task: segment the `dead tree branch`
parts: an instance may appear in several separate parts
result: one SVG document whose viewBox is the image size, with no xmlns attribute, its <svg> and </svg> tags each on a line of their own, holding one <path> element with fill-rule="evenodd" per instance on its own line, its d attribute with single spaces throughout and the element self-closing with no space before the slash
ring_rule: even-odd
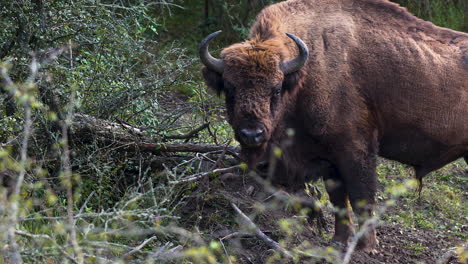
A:
<svg viewBox="0 0 468 264">
<path fill-rule="evenodd" d="M 158 143 L 144 134 L 143 130 L 127 124 L 113 122 L 82 114 L 74 114 L 72 123 L 70 129 L 70 134 L 74 140 L 79 142 L 94 140 L 107 144 L 111 144 L 123 151 L 135 151 L 152 153 L 157 155 L 162 153 L 179 152 L 205 153 L 209 152 L 226 150 L 227 153 L 237 158 L 238 148 L 230 146 L 201 144 L 192 144 L 188 143 L 172 144 Z M 195 130 L 188 134 L 195 134 L 209 125 L 205 124 Z"/>
<path fill-rule="evenodd" d="M 240 169 L 240 165 L 231 166 L 231 167 L 215 169 L 210 171 L 199 173 L 191 176 L 191 177 L 176 181 L 169 181 L 169 184 L 174 185 L 178 184 L 191 182 L 196 181 L 205 177 L 212 174 L 218 173 L 222 173 L 231 172 Z"/>
<path fill-rule="evenodd" d="M 57 242 L 48 235 L 44 234 L 33 234 L 26 232 L 18 230 L 15 230 L 15 234 L 32 239 L 45 239 L 51 241 L 58 249 L 63 255 L 73 263 L 78 264 L 78 262 L 71 256 L 67 253 L 65 249 L 64 249 L 56 243 Z"/>
<path fill-rule="evenodd" d="M 137 143 L 126 145 L 124 149 L 130 150 L 134 150 L 147 151 L 152 153 L 157 154 L 164 152 L 190 152 L 203 153 L 216 151 L 223 150 L 225 146 L 216 145 L 200 144 L 188 144 L 190 143 L 182 144 L 168 144 L 156 143 L 140 142 L 142 143 Z M 237 152 L 237 148 L 230 146 L 229 145 L 228 149 L 233 152 Z"/>
<path fill-rule="evenodd" d="M 194 137 L 198 135 L 198 133 L 205 129 L 209 127 L 210 123 L 208 122 L 185 134 L 175 135 L 170 135 L 163 137 L 166 139 L 189 139 Z"/>
<path fill-rule="evenodd" d="M 158 238 L 155 236 L 153 236 L 148 239 L 147 239 L 142 243 L 141 244 L 130 251 L 126 253 L 121 257 L 124 258 L 125 258 L 140 251 L 145 245 L 154 240 Z"/>
<path fill-rule="evenodd" d="M 254 232 L 256 236 L 262 240 L 269 246 L 279 252 L 283 255 L 289 258 L 292 258 L 292 255 L 286 250 L 280 246 L 280 244 L 269 237 L 258 228 L 252 220 L 247 216 L 233 203 L 231 203 L 232 208 L 238 213 L 242 220 L 250 231 Z"/>
</svg>

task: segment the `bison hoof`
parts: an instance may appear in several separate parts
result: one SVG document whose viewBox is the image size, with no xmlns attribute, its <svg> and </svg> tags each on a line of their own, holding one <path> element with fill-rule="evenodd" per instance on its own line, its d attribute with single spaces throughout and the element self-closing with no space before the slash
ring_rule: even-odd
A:
<svg viewBox="0 0 468 264">
<path fill-rule="evenodd" d="M 371 235 L 366 238 L 359 240 L 357 248 L 358 250 L 362 251 L 371 255 L 374 255 L 378 253 L 377 248 L 379 243 L 376 237 Z"/>
<path fill-rule="evenodd" d="M 344 243 L 340 241 L 335 240 L 331 240 L 330 244 L 335 248 L 343 250 L 347 247 L 346 243 Z"/>
<path fill-rule="evenodd" d="M 364 248 L 360 249 L 360 250 L 370 255 L 376 255 L 378 252 L 379 251 L 375 248 Z"/>
</svg>

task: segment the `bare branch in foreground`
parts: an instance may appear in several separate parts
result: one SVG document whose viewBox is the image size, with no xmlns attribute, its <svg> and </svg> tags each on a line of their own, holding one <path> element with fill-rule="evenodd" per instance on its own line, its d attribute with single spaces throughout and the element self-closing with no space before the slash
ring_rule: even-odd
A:
<svg viewBox="0 0 468 264">
<path fill-rule="evenodd" d="M 350 262 L 353 251 L 354 252 L 360 238 L 364 236 L 365 234 L 373 229 L 375 229 L 378 222 L 380 218 L 380 215 L 376 214 L 370 218 L 365 221 L 360 229 L 353 237 L 347 249 L 343 259 L 342 264 L 347 264 Z"/>
<path fill-rule="evenodd" d="M 24 101 L 23 106 L 25 110 L 25 123 L 23 129 L 24 133 L 21 145 L 20 154 L 20 170 L 13 188 L 9 209 L 9 218 L 7 230 L 9 243 L 11 247 L 10 249 L 11 253 L 11 259 L 13 263 L 24 263 L 20 253 L 20 249 L 16 241 L 15 232 L 15 228 L 18 223 L 19 205 L 19 200 L 21 188 L 23 184 L 26 173 L 26 168 L 28 160 L 27 154 L 28 146 L 28 142 L 31 136 L 33 123 L 32 118 L 32 112 L 30 103 Z M 31 75 L 30 77 L 33 81 L 37 72 L 37 63 L 35 58 L 33 56 L 33 60 L 31 64 Z M 9 78 L 5 68 L 1 67 L 2 74 L 5 79 Z M 31 85 L 30 90 L 33 86 L 33 82 L 28 84 Z"/>
<path fill-rule="evenodd" d="M 279 252 L 283 255 L 289 258 L 292 258 L 292 255 L 286 250 L 280 246 L 280 244 L 269 237 L 258 228 L 252 220 L 247 216 L 233 203 L 231 203 L 232 208 L 238 213 L 242 220 L 247 225 L 248 229 L 254 232 L 256 236 L 262 240 L 269 246 Z"/>
<path fill-rule="evenodd" d="M 71 95 L 70 102 L 68 106 L 67 113 L 65 121 L 62 126 L 62 160 L 61 160 L 63 172 L 63 179 L 62 183 L 66 189 L 68 224 L 68 230 L 70 233 L 69 241 L 77 258 L 77 262 L 81 264 L 84 263 L 84 256 L 81 248 L 78 242 L 76 227 L 76 222 L 74 219 L 74 200 L 73 185 L 71 163 L 71 159 L 68 134 L 68 128 L 71 123 L 72 119 L 72 110 L 75 103 L 75 92 L 73 91 Z M 73 68 L 73 58 L 71 41 L 69 41 L 69 49 L 70 67 Z"/>
</svg>

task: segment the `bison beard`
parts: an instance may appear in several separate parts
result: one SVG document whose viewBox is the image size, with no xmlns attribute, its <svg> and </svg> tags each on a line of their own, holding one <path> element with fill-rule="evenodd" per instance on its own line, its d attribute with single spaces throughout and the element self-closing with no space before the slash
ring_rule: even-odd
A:
<svg viewBox="0 0 468 264">
<path fill-rule="evenodd" d="M 296 188 L 318 175 L 324 177 L 331 202 L 347 213 L 335 215 L 335 234 L 333 239 L 346 244 L 353 230 L 347 205 L 349 201 L 360 222 L 371 215 L 377 188 L 376 167 L 377 155 L 413 166 L 417 178 L 421 179 L 429 173 L 461 157 L 468 158 L 468 66 L 465 62 L 468 55 L 468 34 L 439 27 L 415 17 L 397 5 L 385 0 L 291 0 L 266 7 L 260 14 L 251 29 L 249 40 L 226 47 L 221 54 L 221 59 L 213 58 L 208 51 L 208 42 L 220 32 L 209 35 L 200 45 L 200 57 L 204 66 L 203 75 L 208 86 L 225 95 L 228 118 L 242 147 L 242 154 L 252 168 L 273 145 L 283 146 L 283 156 L 273 178 L 276 183 Z M 371 230 L 360 240 L 359 249 L 374 251 L 377 244 L 375 230 Z M 294 129 L 295 135 L 291 138 L 287 137 L 286 129 Z"/>
</svg>

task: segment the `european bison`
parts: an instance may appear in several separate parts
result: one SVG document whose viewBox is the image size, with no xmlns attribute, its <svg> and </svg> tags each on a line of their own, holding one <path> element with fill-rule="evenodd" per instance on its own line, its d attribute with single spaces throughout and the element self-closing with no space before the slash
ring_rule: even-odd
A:
<svg viewBox="0 0 468 264">
<path fill-rule="evenodd" d="M 348 198 L 355 213 L 361 216 L 372 215 L 372 206 L 361 206 L 363 200 L 369 205 L 374 205 L 377 181 L 375 172 L 377 155 L 413 166 L 417 179 L 463 156 L 468 161 L 468 34 L 439 27 L 417 18 L 398 5 L 385 0 L 291 0 L 269 6 L 260 13 L 250 31 L 250 39 L 223 49 L 220 60 L 212 57 L 208 51 L 208 42 L 220 32 L 209 35 L 200 45 L 200 57 L 204 65 L 203 74 L 208 86 L 225 94 L 228 119 L 242 148 L 242 153 L 253 166 L 272 145 L 283 145 L 284 154 L 282 166 L 276 171 L 275 180 L 284 184 L 304 184 L 317 164 L 325 162 L 332 168 L 327 178 L 335 180 L 334 186 L 327 186 L 333 204 L 346 211 Z M 352 231 L 349 213 L 335 215 L 335 240 L 346 243 Z M 369 252 L 375 249 L 377 242 L 374 229 L 360 241 L 359 248 Z M 289 143 L 285 145 L 289 128 L 296 132 Z"/>
</svg>

